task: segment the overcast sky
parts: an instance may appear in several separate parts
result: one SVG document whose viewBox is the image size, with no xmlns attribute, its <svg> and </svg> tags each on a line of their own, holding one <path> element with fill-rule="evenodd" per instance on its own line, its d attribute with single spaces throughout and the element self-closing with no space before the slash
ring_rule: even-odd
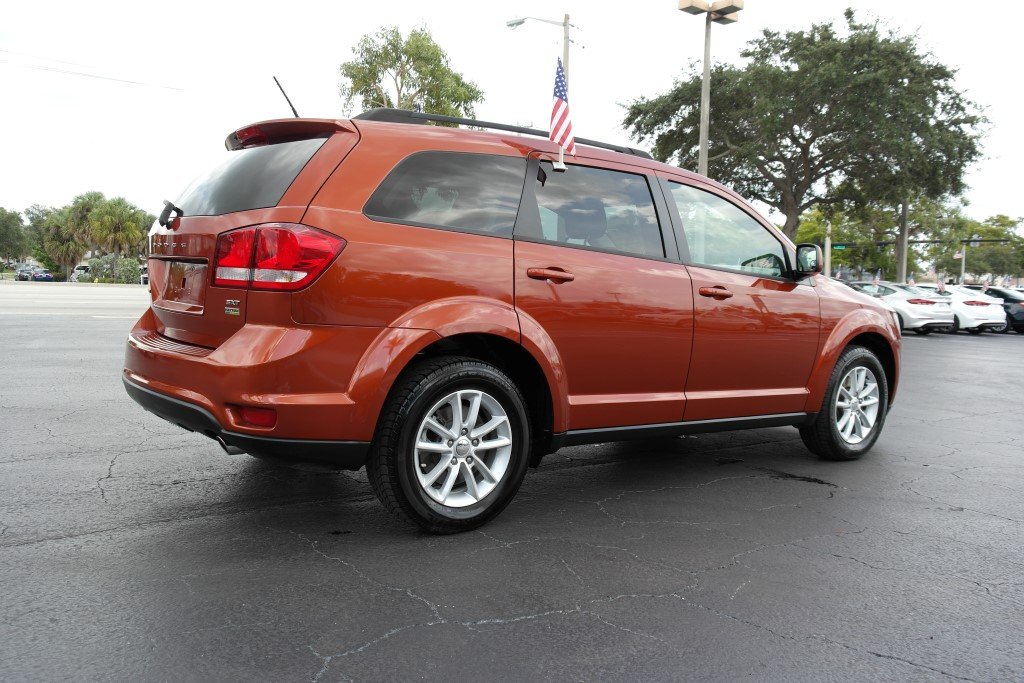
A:
<svg viewBox="0 0 1024 683">
<path fill-rule="evenodd" d="M 95 190 L 122 196 L 156 214 L 164 198 L 174 199 L 197 174 L 224 156 L 224 136 L 246 123 L 291 115 L 270 76 L 277 74 L 302 116 L 342 116 L 338 69 L 360 36 L 394 23 L 404 30 L 424 25 L 449 55 L 453 67 L 483 88 L 487 99 L 476 108 L 478 118 L 546 128 L 556 59 L 561 53 L 561 28 L 531 21 L 511 31 L 505 21 L 527 15 L 559 20 L 566 11 L 576 26 L 570 61 L 570 94 L 576 135 L 626 144 L 621 103 L 665 92 L 688 64 L 702 58 L 703 20 L 677 11 L 675 0 L 635 0 L 629 3 L 586 0 L 495 2 L 459 0 L 380 0 L 376 2 L 138 2 L 35 2 L 5 2 L 0 10 L 0 206 L 19 211 L 32 204 L 62 205 L 79 193 Z M 807 27 L 814 21 L 841 20 L 844 8 L 852 5 L 863 19 L 878 18 L 905 33 L 917 32 L 921 45 L 958 72 L 957 85 L 983 106 L 990 121 L 983 160 L 969 173 L 968 214 L 980 219 L 998 213 L 1024 217 L 1024 192 L 1019 191 L 1019 162 L 1024 158 L 1017 55 L 1022 12 L 1017 2 L 999 4 L 990 18 L 968 10 L 973 4 L 916 0 L 748 0 L 737 25 L 714 26 L 712 46 L 714 61 L 735 61 L 743 44 L 767 28 L 781 30 Z"/>
</svg>

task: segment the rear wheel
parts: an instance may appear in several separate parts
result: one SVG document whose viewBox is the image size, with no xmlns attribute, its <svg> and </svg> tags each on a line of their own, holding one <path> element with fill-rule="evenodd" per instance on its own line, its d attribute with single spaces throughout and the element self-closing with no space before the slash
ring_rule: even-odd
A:
<svg viewBox="0 0 1024 683">
<path fill-rule="evenodd" d="M 529 458 L 530 428 L 522 394 L 510 378 L 494 366 L 473 359 L 449 356 L 426 361 L 410 369 L 397 383 L 384 408 L 367 466 L 369 481 L 380 502 L 394 514 L 430 532 L 444 534 L 475 529 L 495 516 L 512 500 L 523 479 Z"/>
<path fill-rule="evenodd" d="M 1011 325 L 1008 318 L 1001 326 L 988 328 L 990 332 L 1002 334 L 1008 332 Z"/>
<path fill-rule="evenodd" d="M 855 460 L 870 449 L 877 439 L 884 423 L 888 404 L 888 388 L 884 371 L 878 359 L 868 348 L 850 345 L 841 355 L 834 368 L 822 407 L 812 424 L 800 429 L 801 438 L 808 449 L 820 457 L 830 460 Z"/>
</svg>

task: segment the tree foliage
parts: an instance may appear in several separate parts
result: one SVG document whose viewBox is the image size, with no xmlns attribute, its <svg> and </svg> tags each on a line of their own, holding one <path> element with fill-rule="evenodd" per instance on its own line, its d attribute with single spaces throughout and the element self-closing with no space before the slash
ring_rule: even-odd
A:
<svg viewBox="0 0 1024 683">
<path fill-rule="evenodd" d="M 9 211 L 0 206 L 0 257 L 7 258 L 19 258 L 27 253 L 29 245 L 21 214 L 14 211 Z"/>
<path fill-rule="evenodd" d="M 980 113 L 953 86 L 954 71 L 920 51 L 914 37 L 902 36 L 873 24 L 860 24 L 848 9 L 844 36 L 829 24 L 814 24 L 809 30 L 763 33 L 740 53 L 748 62 L 742 67 L 718 65 L 713 71 L 710 117 L 709 173 L 746 196 L 768 204 L 785 215 L 785 234 L 795 237 L 801 214 L 816 205 L 902 200 L 908 193 L 934 198 L 962 191 L 964 170 L 979 157 Z M 624 123 L 638 140 L 653 140 L 655 157 L 692 166 L 698 156 L 701 74 L 693 67 L 667 94 L 650 99 L 640 98 L 629 105 Z"/>
<path fill-rule="evenodd" d="M 108 200 L 100 192 L 87 192 L 74 198 L 70 204 L 59 208 L 36 205 L 31 206 L 23 212 L 29 223 L 25 231 L 27 244 L 24 250 L 32 253 L 33 257 L 52 270 L 64 269 L 69 272 L 89 251 L 96 257 L 102 251 L 136 256 L 143 251 L 148 227 L 156 218 L 120 197 Z"/>
<path fill-rule="evenodd" d="M 381 107 L 411 109 L 421 105 L 426 112 L 445 115 L 473 117 L 474 105 L 483 100 L 483 91 L 450 67 L 448 56 L 425 29 L 415 29 L 405 39 L 397 27 L 386 27 L 372 35 L 365 35 L 353 49 L 354 59 L 341 65 L 340 70 L 343 80 L 339 90 L 345 101 L 346 111 L 351 111 L 353 103 L 358 99 L 362 109 Z"/>
<path fill-rule="evenodd" d="M 980 221 L 967 217 L 960 204 L 919 197 L 910 203 L 908 215 L 908 231 L 911 240 L 936 241 L 934 244 L 910 244 L 908 255 L 908 274 L 920 281 L 959 277 L 961 264 L 954 254 L 964 248 L 961 241 L 973 238 L 1007 240 L 1006 244 L 984 243 L 967 247 L 967 276 L 969 280 L 1015 278 L 1024 276 L 1024 238 L 1017 233 L 1022 221 L 999 215 Z M 895 242 L 898 236 L 898 212 L 888 204 L 879 202 L 852 210 L 831 212 L 828 217 L 819 209 L 810 210 L 803 215 L 796 237 L 797 241 L 824 244 L 826 221 L 831 220 L 833 244 L 842 243 L 853 245 L 841 250 L 833 248 L 832 261 L 833 274 L 841 270 L 843 277 L 871 277 L 880 269 L 883 279 L 894 279 L 897 267 Z M 878 242 L 889 243 L 879 247 Z"/>
<path fill-rule="evenodd" d="M 153 220 L 152 216 L 120 196 L 104 202 L 95 208 L 89 216 L 90 235 L 103 249 L 118 254 L 128 252 L 137 253 L 144 242 L 148 228 Z"/>
</svg>

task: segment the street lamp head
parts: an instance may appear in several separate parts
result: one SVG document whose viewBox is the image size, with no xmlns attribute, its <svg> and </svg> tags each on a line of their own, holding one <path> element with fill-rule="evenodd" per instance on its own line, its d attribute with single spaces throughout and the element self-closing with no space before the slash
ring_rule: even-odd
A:
<svg viewBox="0 0 1024 683">
<path fill-rule="evenodd" d="M 744 0 L 717 0 L 711 4 L 711 11 L 721 15 L 728 15 L 738 12 L 744 8 Z"/>
<path fill-rule="evenodd" d="M 724 25 L 735 23 L 739 17 L 738 13 L 734 12 L 729 14 L 721 15 L 723 14 L 714 14 L 711 21 Z"/>
<path fill-rule="evenodd" d="M 524 18 L 518 18 L 520 19 L 515 19 L 507 21 L 506 24 L 510 29 L 514 29 L 519 26 L 525 23 L 526 19 Z"/>
<path fill-rule="evenodd" d="M 710 7 L 706 0 L 678 0 L 678 10 L 695 15 L 702 14 L 710 11 Z"/>
</svg>

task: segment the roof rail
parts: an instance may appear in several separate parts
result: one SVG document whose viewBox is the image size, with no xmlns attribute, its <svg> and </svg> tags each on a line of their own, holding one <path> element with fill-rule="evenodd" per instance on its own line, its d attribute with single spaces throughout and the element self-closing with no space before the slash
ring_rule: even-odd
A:
<svg viewBox="0 0 1024 683">
<path fill-rule="evenodd" d="M 471 126 L 488 129 L 506 131 L 548 138 L 548 131 L 492 122 L 391 108 L 374 108 L 357 115 L 353 119 L 397 123 L 424 124 L 428 122 L 450 123 Z M 578 137 L 574 140 L 580 144 L 609 150 L 653 160 L 652 156 L 643 150 Z"/>
</svg>

